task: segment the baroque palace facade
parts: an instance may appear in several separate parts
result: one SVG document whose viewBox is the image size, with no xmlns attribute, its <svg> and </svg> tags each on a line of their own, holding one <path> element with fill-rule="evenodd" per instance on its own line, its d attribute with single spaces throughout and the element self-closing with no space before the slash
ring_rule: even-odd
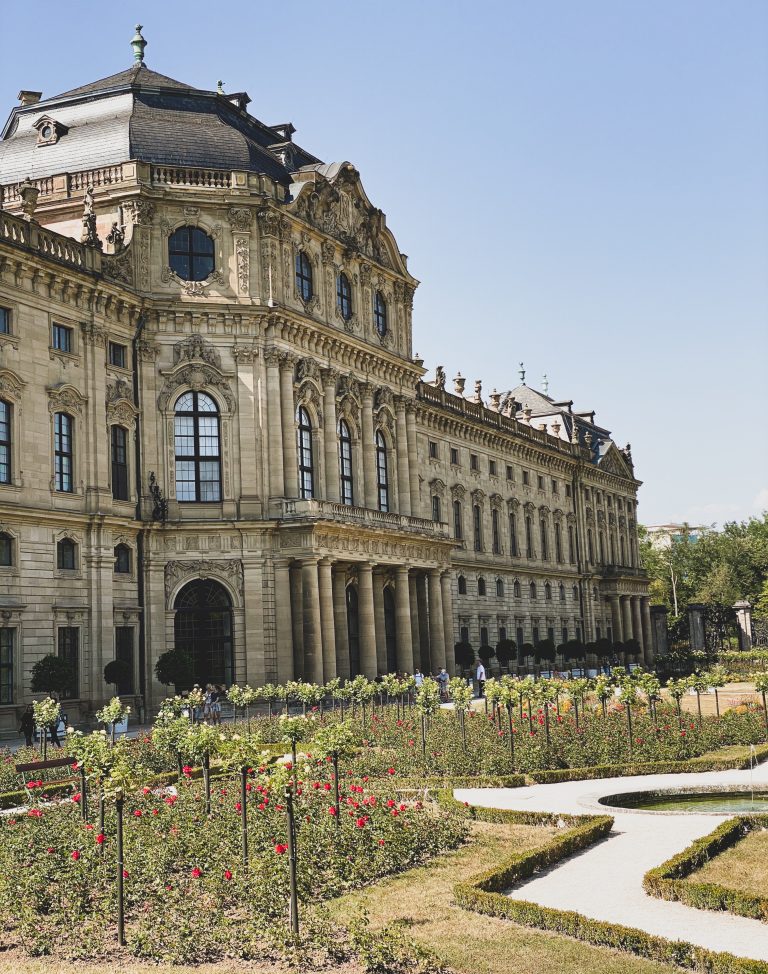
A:
<svg viewBox="0 0 768 974">
<path fill-rule="evenodd" d="M 199 681 L 264 683 L 454 667 L 453 643 L 523 642 L 636 638 L 651 661 L 654 648 L 646 578 L 638 563 L 635 478 L 629 449 L 620 450 L 593 416 L 521 384 L 504 394 L 466 393 L 460 375 L 449 392 L 442 367 L 430 381 L 412 350 L 412 305 L 416 283 L 381 211 L 370 203 L 352 164 L 325 164 L 295 144 L 292 124 L 266 126 L 248 113 L 248 95 L 196 90 L 146 68 L 140 31 L 136 31 L 133 68 L 50 99 L 24 90 L 0 139 L 0 729 L 10 728 L 30 693 L 32 664 L 51 652 L 70 660 L 75 674 L 68 709 L 72 719 L 88 714 L 114 692 L 102 672 L 111 659 L 125 659 L 132 675 L 119 689 L 153 711 L 166 692 L 153 673 L 158 656 L 176 646 L 191 654 Z"/>
</svg>

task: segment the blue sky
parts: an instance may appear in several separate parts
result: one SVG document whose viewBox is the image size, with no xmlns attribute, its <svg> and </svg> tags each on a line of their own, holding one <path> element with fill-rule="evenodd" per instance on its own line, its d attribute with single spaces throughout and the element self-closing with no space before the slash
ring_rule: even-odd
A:
<svg viewBox="0 0 768 974">
<path fill-rule="evenodd" d="M 252 112 L 268 124 L 293 121 L 296 141 L 326 161 L 348 159 L 358 167 L 371 200 L 383 209 L 414 274 L 422 281 L 415 302 L 414 346 L 430 366 L 483 381 L 484 391 L 514 387 L 521 359 L 531 386 L 548 373 L 551 394 L 593 409 L 621 444 L 630 440 L 641 487 L 640 520 L 707 523 L 747 517 L 768 508 L 768 28 L 768 4 L 751 0 L 555 0 L 364 2 L 214 5 L 193 0 L 147 4 L 42 1 L 34 5 L 41 34 L 14 30 L 0 61 L 0 102 L 9 112 L 21 87 L 55 93 L 129 67 L 134 23 L 143 23 L 149 67 L 199 87 L 249 91 Z"/>
</svg>

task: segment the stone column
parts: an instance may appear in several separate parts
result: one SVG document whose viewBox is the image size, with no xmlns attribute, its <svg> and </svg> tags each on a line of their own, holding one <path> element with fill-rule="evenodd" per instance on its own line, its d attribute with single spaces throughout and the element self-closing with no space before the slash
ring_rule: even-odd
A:
<svg viewBox="0 0 768 974">
<path fill-rule="evenodd" d="M 610 605 L 612 624 L 613 642 L 624 642 L 621 610 L 620 599 L 618 595 L 612 595 L 608 597 Z"/>
<path fill-rule="evenodd" d="M 293 388 L 295 357 L 288 352 L 281 356 L 280 367 L 280 391 L 282 426 L 283 456 L 283 475 L 285 495 L 294 498 L 299 496 L 298 485 L 297 435 L 296 427 Z"/>
<path fill-rule="evenodd" d="M 749 651 L 752 647 L 752 632 L 751 605 L 749 601 L 745 600 L 740 600 L 731 607 L 735 610 L 737 622 L 739 627 L 739 649 L 743 651 Z"/>
<path fill-rule="evenodd" d="M 292 627 L 290 559 L 281 559 L 275 562 L 274 570 L 275 590 L 275 617 L 277 668 L 277 681 L 281 683 L 294 679 L 293 634 Z"/>
<path fill-rule="evenodd" d="M 235 345 L 232 350 L 237 370 L 238 421 L 236 428 L 239 439 L 240 461 L 240 496 L 239 503 L 240 517 L 260 517 L 266 515 L 261 506 L 261 473 L 259 469 L 261 425 L 258 409 L 258 391 L 254 363 L 256 352 L 252 347 Z"/>
<path fill-rule="evenodd" d="M 434 669 L 434 664 L 430 652 L 429 618 L 428 611 L 426 576 L 422 571 L 416 575 L 416 588 L 418 612 L 420 654 L 422 673 L 431 673 Z"/>
<path fill-rule="evenodd" d="M 430 569 L 428 573 L 429 623 L 431 660 L 432 667 L 436 670 L 446 666 L 445 640 L 441 585 L 439 569 Z"/>
<path fill-rule="evenodd" d="M 322 371 L 324 394 L 324 442 L 325 468 L 325 498 L 334 503 L 340 503 L 340 482 L 339 453 L 336 408 L 336 384 L 339 373 L 334 369 L 329 368 Z"/>
<path fill-rule="evenodd" d="M 304 678 L 310 682 L 323 683 L 322 626 L 318 577 L 318 557 L 311 557 L 303 560 L 301 565 L 302 585 L 304 653 Z"/>
<path fill-rule="evenodd" d="M 399 672 L 412 674 L 414 670 L 414 657 L 410 613 L 409 573 L 407 566 L 397 566 L 396 571 L 395 605 L 397 649 L 397 663 Z"/>
<path fill-rule="evenodd" d="M 419 668 L 423 671 L 423 663 L 421 651 L 419 621 L 418 601 L 416 579 L 415 573 L 411 573 L 409 577 L 409 603 L 411 627 L 411 634 L 414 662 L 414 668 Z"/>
<path fill-rule="evenodd" d="M 642 621 L 642 615 L 641 598 L 636 596 L 631 599 L 634 637 L 639 644 L 642 658 L 645 659 L 645 646 L 643 638 Z"/>
<path fill-rule="evenodd" d="M 629 596 L 621 596 L 622 622 L 622 634 L 624 642 L 633 637 L 632 615 L 631 606 L 631 600 Z"/>
<path fill-rule="evenodd" d="M 324 558 L 319 562 L 319 593 L 322 641 L 322 682 L 327 682 L 336 678 L 337 673 L 336 658 L 336 649 L 332 571 L 332 564 L 330 559 Z"/>
<path fill-rule="evenodd" d="M 411 515 L 410 474 L 405 401 L 401 398 L 396 399 L 397 453 L 398 510 L 402 515 Z"/>
<path fill-rule="evenodd" d="M 384 607 L 384 577 L 382 567 L 374 568 L 373 577 L 374 615 L 376 645 L 377 671 L 383 673 L 388 673 L 385 618 Z"/>
<path fill-rule="evenodd" d="M 420 507 L 417 441 L 415 411 L 415 403 L 409 402 L 406 405 L 406 425 L 408 460 L 410 484 L 410 512 L 413 517 L 424 517 Z"/>
<path fill-rule="evenodd" d="M 653 633 L 654 657 L 662 657 L 666 655 L 668 651 L 668 636 L 667 619 L 668 607 L 664 605 L 653 605 L 650 609 Z"/>
<path fill-rule="evenodd" d="M 334 568 L 333 575 L 333 583 L 334 628 L 336 641 L 336 676 L 344 680 L 349 678 L 351 673 L 346 598 L 346 568 L 337 564 Z"/>
<path fill-rule="evenodd" d="M 646 666 L 651 667 L 654 665 L 655 659 L 653 631 L 650 608 L 650 597 L 642 597 L 641 602 L 642 628 L 643 636 L 644 659 Z"/>
<path fill-rule="evenodd" d="M 441 585 L 446 664 L 446 668 L 452 677 L 455 672 L 455 664 L 454 645 L 456 641 L 454 627 L 452 597 L 452 576 L 450 571 L 445 571 L 441 577 Z"/>
<path fill-rule="evenodd" d="M 362 384 L 361 389 L 361 437 L 363 458 L 364 506 L 370 509 L 378 509 L 377 484 L 373 424 L 373 390 L 369 384 Z"/>
<path fill-rule="evenodd" d="M 377 674 L 376 637 L 375 629 L 372 564 L 368 563 L 361 563 L 358 568 L 358 602 L 360 657 L 360 667 L 362 674 L 372 680 Z"/>
<path fill-rule="evenodd" d="M 305 669 L 304 657 L 302 577 L 302 570 L 300 565 L 296 564 L 290 568 L 290 589 L 293 642 L 294 679 L 308 679 Z"/>
<path fill-rule="evenodd" d="M 280 376 L 279 364 L 280 358 L 279 352 L 275 349 L 268 349 L 265 354 L 267 397 L 268 449 L 269 463 L 269 492 L 272 497 L 285 497 L 285 489 L 283 459 L 283 439 L 281 411 Z"/>
</svg>

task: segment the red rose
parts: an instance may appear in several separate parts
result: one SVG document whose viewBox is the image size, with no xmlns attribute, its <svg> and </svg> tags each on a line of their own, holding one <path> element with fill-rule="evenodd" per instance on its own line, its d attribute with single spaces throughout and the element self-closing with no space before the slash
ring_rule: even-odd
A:
<svg viewBox="0 0 768 974">
<path fill-rule="evenodd" d="M 387 769 L 387 773 L 391 775 L 394 775 L 395 773 L 395 769 L 392 767 L 391 767 Z"/>
<path fill-rule="evenodd" d="M 71 854 L 71 858 L 75 861 L 79 860 L 80 856 L 80 852 L 78 850 L 74 850 Z"/>
<path fill-rule="evenodd" d="M 135 818 L 136 816 L 137 818 L 142 816 L 142 811 L 139 809 L 135 809 L 133 813 Z"/>
<path fill-rule="evenodd" d="M 193 878 L 201 878 L 202 874 L 202 870 L 198 867 L 196 866 L 191 870 L 191 874 Z"/>
<path fill-rule="evenodd" d="M 330 806 L 328 809 L 328 814 L 335 816 L 337 815 L 337 810 L 335 806 Z"/>
<path fill-rule="evenodd" d="M 224 872 L 224 876 L 225 880 L 231 880 L 233 877 L 231 870 L 227 869 Z"/>
<path fill-rule="evenodd" d="M 279 843 L 275 845 L 274 850 L 276 854 L 281 855 L 287 851 L 288 847 L 286 844 Z"/>
<path fill-rule="evenodd" d="M 99 833 L 95 838 L 96 843 L 99 845 L 103 845 L 105 841 L 105 836 L 103 833 Z"/>
</svg>

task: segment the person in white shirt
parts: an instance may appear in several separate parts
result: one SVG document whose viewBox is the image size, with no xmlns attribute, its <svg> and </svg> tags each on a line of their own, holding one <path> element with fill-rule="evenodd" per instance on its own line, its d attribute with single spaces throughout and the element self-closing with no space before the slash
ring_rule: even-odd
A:
<svg viewBox="0 0 768 974">
<path fill-rule="evenodd" d="M 478 696 L 482 698 L 484 695 L 484 690 L 486 679 L 486 672 L 482 660 L 478 660 L 476 674 L 476 678 L 478 686 Z"/>
<path fill-rule="evenodd" d="M 414 676 L 414 681 L 416 688 L 421 687 L 424 678 L 419 669 L 416 669 Z"/>
</svg>

